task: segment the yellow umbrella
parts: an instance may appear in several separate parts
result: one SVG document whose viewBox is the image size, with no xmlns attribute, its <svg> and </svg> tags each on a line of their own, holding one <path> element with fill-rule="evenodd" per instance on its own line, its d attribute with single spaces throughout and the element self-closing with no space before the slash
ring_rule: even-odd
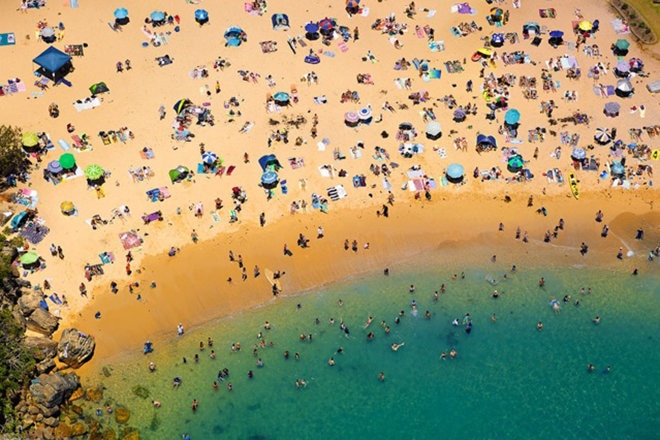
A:
<svg viewBox="0 0 660 440">
<path fill-rule="evenodd" d="M 492 55 L 492 51 L 488 49 L 484 48 L 480 48 L 482 49 L 478 49 L 477 52 L 485 56 L 489 57 Z"/>
<path fill-rule="evenodd" d="M 578 28 L 583 31 L 587 31 L 587 32 L 592 30 L 593 26 L 591 22 L 586 20 L 584 20 L 579 23 Z"/>
<path fill-rule="evenodd" d="M 74 203 L 71 201 L 66 201 L 62 202 L 60 207 L 62 213 L 68 213 L 66 214 L 73 212 L 75 208 Z"/>
</svg>

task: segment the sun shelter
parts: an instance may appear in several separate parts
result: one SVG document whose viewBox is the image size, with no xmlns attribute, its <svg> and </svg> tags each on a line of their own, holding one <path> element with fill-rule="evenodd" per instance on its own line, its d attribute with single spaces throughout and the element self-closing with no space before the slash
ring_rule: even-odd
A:
<svg viewBox="0 0 660 440">
<path fill-rule="evenodd" d="M 154 27 L 159 26 L 165 24 L 166 20 L 166 14 L 162 11 L 158 10 L 154 10 L 150 15 L 149 17 Z"/>
<path fill-rule="evenodd" d="M 536 35 L 540 34 L 540 32 L 541 28 L 539 24 L 535 22 L 527 22 L 522 28 L 522 32 L 525 38 L 527 38 L 532 34 Z"/>
<path fill-rule="evenodd" d="M 92 94 L 92 95 L 96 95 L 104 93 L 109 92 L 109 88 L 107 86 L 104 82 L 99 82 L 89 87 L 89 89 Z"/>
<path fill-rule="evenodd" d="M 634 89 L 631 82 L 627 79 L 620 79 L 617 83 L 615 90 L 615 94 L 620 97 L 630 97 L 634 93 Z"/>
<path fill-rule="evenodd" d="M 599 144 L 601 145 L 605 145 L 609 144 L 612 140 L 611 132 L 607 129 L 601 128 L 597 128 L 594 136 L 594 140 Z"/>
<path fill-rule="evenodd" d="M 49 162 L 46 169 L 50 173 L 54 175 L 58 175 L 63 172 L 63 168 L 58 160 L 54 160 L 50 162 Z"/>
<path fill-rule="evenodd" d="M 620 104 L 616 102 L 609 102 L 604 105 L 604 114 L 609 117 L 615 117 L 619 115 L 620 109 Z"/>
<path fill-rule="evenodd" d="M 630 63 L 624 60 L 620 60 L 622 61 L 618 61 L 615 67 L 614 72 L 615 76 L 619 78 L 628 78 L 630 75 Z"/>
<path fill-rule="evenodd" d="M 282 168 L 281 164 L 277 158 L 274 154 L 268 154 L 270 155 L 265 155 L 259 158 L 258 162 L 264 172 L 268 170 L 277 171 Z"/>
<path fill-rule="evenodd" d="M 185 111 L 188 107 L 193 105 L 192 101 L 188 99 L 180 99 L 174 104 L 173 108 L 177 114 L 180 114 Z"/>
<path fill-rule="evenodd" d="M 373 119 L 371 107 L 369 106 L 368 106 L 363 108 L 358 111 L 358 115 L 360 120 L 360 123 L 367 125 L 371 123 Z"/>
<path fill-rule="evenodd" d="M 358 113 L 353 111 L 345 112 L 345 116 L 344 120 L 345 124 L 349 127 L 356 127 L 359 125 L 360 119 Z"/>
<path fill-rule="evenodd" d="M 559 30 L 554 30 L 549 33 L 550 39 L 549 37 L 548 43 L 555 48 L 563 44 L 563 40 L 564 32 Z"/>
<path fill-rule="evenodd" d="M 22 135 L 21 142 L 24 150 L 29 153 L 37 152 L 40 150 L 39 139 L 36 133 L 31 132 L 27 132 Z"/>
<path fill-rule="evenodd" d="M 327 37 L 331 36 L 333 34 L 336 24 L 332 19 L 326 17 L 318 22 L 318 24 L 319 32 L 323 35 Z"/>
<path fill-rule="evenodd" d="M 53 43 L 56 41 L 57 37 L 56 37 L 54 28 L 49 26 L 46 26 L 41 29 L 39 33 L 40 38 L 45 42 L 49 44 Z"/>
<path fill-rule="evenodd" d="M 273 99 L 275 103 L 276 104 L 280 106 L 286 106 L 290 105 L 290 95 L 285 92 L 281 91 L 279 92 L 278 92 L 273 95 Z"/>
<path fill-rule="evenodd" d="M 505 37 L 503 33 L 495 33 L 491 36 L 490 44 L 494 47 L 502 47 L 505 41 Z"/>
<path fill-rule="evenodd" d="M 194 13 L 194 17 L 196 22 L 201 26 L 209 22 L 209 16 L 208 12 L 204 9 L 197 9 Z"/>
<path fill-rule="evenodd" d="M 176 183 L 182 181 L 188 177 L 189 173 L 189 169 L 184 166 L 180 165 L 175 168 L 169 171 L 169 176 L 171 180 L 172 183 Z"/>
<path fill-rule="evenodd" d="M 641 59 L 637 58 L 631 58 L 629 62 L 630 70 L 632 72 L 637 73 L 642 71 L 644 66 L 643 62 Z"/>
<path fill-rule="evenodd" d="M 507 169 L 512 173 L 517 173 L 521 171 L 523 167 L 524 163 L 523 158 L 521 155 L 517 154 L 512 156 L 508 159 L 507 165 Z"/>
<path fill-rule="evenodd" d="M 425 134 L 426 138 L 432 140 L 436 140 L 440 138 L 442 136 L 441 125 L 438 121 L 430 121 L 426 126 L 426 130 Z"/>
<path fill-rule="evenodd" d="M 354 15 L 359 13 L 359 8 L 360 0 L 346 0 L 346 4 L 345 8 L 346 12 L 350 15 Z"/>
<path fill-rule="evenodd" d="M 266 189 L 272 189 L 278 186 L 279 180 L 278 174 L 274 171 L 268 170 L 262 174 L 261 179 L 261 186 Z"/>
<path fill-rule="evenodd" d="M 39 255 L 34 252 L 26 252 L 19 257 L 19 261 L 23 269 L 29 270 L 38 268 L 41 264 L 41 259 Z"/>
<path fill-rule="evenodd" d="M 464 178 L 464 168 L 461 164 L 453 163 L 448 166 L 445 172 L 446 178 L 448 182 L 455 183 L 459 183 L 463 182 Z"/>
<path fill-rule="evenodd" d="M 72 201 L 63 201 L 60 206 L 60 209 L 63 215 L 69 216 L 74 215 L 76 211 L 76 207 Z"/>
<path fill-rule="evenodd" d="M 226 41 L 225 46 L 228 47 L 236 47 L 240 46 L 242 42 L 247 41 L 247 36 L 245 32 L 241 28 L 237 27 L 230 27 L 225 31 L 224 36 Z"/>
<path fill-rule="evenodd" d="M 619 56 L 624 56 L 628 54 L 630 44 L 627 40 L 623 39 L 619 39 L 613 44 L 612 48 L 614 55 Z"/>
<path fill-rule="evenodd" d="M 52 46 L 50 46 L 32 61 L 40 67 L 36 71 L 38 74 L 46 77 L 56 82 L 65 77 L 69 73 L 71 72 L 73 67 L 71 63 L 72 57 L 56 48 Z"/>
<path fill-rule="evenodd" d="M 282 14 L 278 13 L 272 15 L 271 19 L 273 30 L 285 30 L 285 31 L 290 29 L 290 25 L 288 16 L 286 14 Z"/>
<path fill-rule="evenodd" d="M 480 48 L 472 55 L 471 59 L 474 63 L 483 59 L 487 59 L 491 57 L 492 55 L 492 51 L 486 48 Z"/>
<path fill-rule="evenodd" d="M 491 135 L 479 134 L 476 140 L 476 146 L 478 151 L 482 151 L 495 150 L 497 149 L 497 143 L 495 138 Z"/>
<path fill-rule="evenodd" d="M 218 161 L 218 157 L 216 153 L 209 151 L 205 151 L 202 155 L 202 162 L 206 164 L 211 165 L 215 164 Z"/>
<path fill-rule="evenodd" d="M 308 40 L 313 41 L 317 40 L 319 37 L 319 28 L 318 24 L 310 22 L 306 24 L 304 28 L 306 33 L 305 36 Z"/>
<path fill-rule="evenodd" d="M 73 154 L 69 153 L 65 153 L 60 156 L 59 161 L 59 162 L 61 166 L 65 172 L 73 172 L 75 171 L 77 167 L 75 158 Z"/>
<path fill-rule="evenodd" d="M 453 116 L 453 120 L 456 122 L 463 122 L 466 120 L 467 116 L 466 112 L 461 108 L 459 108 L 454 111 Z"/>
<path fill-rule="evenodd" d="M 105 172 L 101 166 L 96 164 L 90 164 L 85 168 L 84 173 L 87 179 L 88 184 L 91 186 L 99 186 L 105 183 L 104 176 L 105 176 Z"/>
<path fill-rule="evenodd" d="M 125 7 L 121 7 L 116 9 L 115 8 L 114 15 L 116 24 L 120 25 L 124 25 L 128 24 L 130 20 L 128 16 L 128 11 Z"/>
<path fill-rule="evenodd" d="M 583 161 L 586 157 L 586 151 L 582 148 L 574 148 L 571 154 L 571 158 L 574 160 L 579 161 Z"/>
</svg>

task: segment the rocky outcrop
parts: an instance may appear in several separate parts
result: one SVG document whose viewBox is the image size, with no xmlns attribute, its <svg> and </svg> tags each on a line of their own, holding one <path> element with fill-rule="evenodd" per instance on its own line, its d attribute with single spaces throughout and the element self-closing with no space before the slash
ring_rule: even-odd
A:
<svg viewBox="0 0 660 440">
<path fill-rule="evenodd" d="M 37 362 L 41 362 L 47 359 L 51 359 L 55 357 L 57 353 L 57 342 L 49 338 L 41 337 L 26 337 L 24 340 L 24 345 L 28 347 Z"/>
<path fill-rule="evenodd" d="M 72 368 L 78 368 L 86 362 L 92 357 L 95 347 L 95 339 L 91 336 L 83 333 L 74 328 L 70 328 L 63 331 L 57 348 L 58 360 L 63 363 Z"/>
<path fill-rule="evenodd" d="M 58 327 L 59 323 L 59 319 L 41 307 L 37 307 L 29 316 L 27 316 L 25 321 L 27 328 L 38 333 L 49 336 L 53 334 Z"/>
<path fill-rule="evenodd" d="M 42 374 L 37 379 L 29 388 L 31 398 L 39 409 L 55 409 L 59 410 L 59 406 L 67 400 L 80 385 L 79 377 L 74 373 L 70 373 L 64 374 L 57 372 L 50 374 Z"/>
<path fill-rule="evenodd" d="M 18 299 L 17 304 L 22 314 L 27 317 L 31 315 L 36 309 L 40 307 L 40 301 L 43 299 L 41 295 L 36 292 L 26 292 Z"/>
</svg>

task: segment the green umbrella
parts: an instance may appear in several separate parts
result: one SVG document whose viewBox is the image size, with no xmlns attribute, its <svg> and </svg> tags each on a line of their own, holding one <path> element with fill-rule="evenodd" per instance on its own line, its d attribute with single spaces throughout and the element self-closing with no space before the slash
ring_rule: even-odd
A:
<svg viewBox="0 0 660 440">
<path fill-rule="evenodd" d="M 104 171 L 102 167 L 96 164 L 91 164 L 85 168 L 84 173 L 87 178 L 91 180 L 96 180 L 103 176 L 104 175 Z"/>
<path fill-rule="evenodd" d="M 630 44 L 627 40 L 623 39 L 618 39 L 615 44 L 615 45 L 618 49 L 625 50 L 629 48 Z"/>
<path fill-rule="evenodd" d="M 60 156 L 59 161 L 63 169 L 71 169 L 75 167 L 76 163 L 74 155 L 70 153 L 65 153 Z"/>
<path fill-rule="evenodd" d="M 40 258 L 39 255 L 33 252 L 27 252 L 20 256 L 19 260 L 22 265 L 30 265 L 35 263 Z"/>
<path fill-rule="evenodd" d="M 31 132 L 26 132 L 26 133 L 22 135 L 22 145 L 26 147 L 32 147 L 36 146 L 39 142 L 39 138 L 38 137 L 35 133 Z"/>
</svg>

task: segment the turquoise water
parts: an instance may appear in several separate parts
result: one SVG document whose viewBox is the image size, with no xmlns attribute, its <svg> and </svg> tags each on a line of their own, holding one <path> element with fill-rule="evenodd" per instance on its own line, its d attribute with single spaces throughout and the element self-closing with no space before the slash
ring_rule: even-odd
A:
<svg viewBox="0 0 660 440">
<path fill-rule="evenodd" d="M 502 280 L 503 271 L 467 270 L 465 279 L 452 280 L 448 274 L 406 268 L 386 277 L 380 274 L 348 280 L 310 294 L 281 299 L 277 304 L 250 311 L 191 331 L 167 344 L 157 344 L 155 352 L 144 357 L 141 353 L 113 362 L 113 376 L 100 379 L 107 388 L 105 400 L 131 408 L 131 424 L 147 439 L 178 439 L 186 432 L 194 439 L 377 438 L 429 439 L 434 438 L 559 438 L 652 439 L 660 432 L 658 348 L 660 279 L 656 275 L 638 276 L 577 268 L 514 273 Z M 260 330 L 267 343 L 257 354 L 265 363 L 258 369 L 252 350 Z M 455 327 L 450 323 L 470 312 L 474 331 L 466 335 L 463 326 Z M 209 348 L 199 352 L 199 342 L 212 336 L 217 359 L 209 359 Z M 228 368 L 231 376 L 214 391 L 212 385 L 220 368 Z M 146 400 L 135 396 L 130 389 L 140 383 L 152 393 Z M 484 280 L 491 275 L 498 280 L 499 299 L 491 298 L 493 287 Z M 440 353 L 453 347 L 459 352 L 455 359 L 440 360 Z M 561 311 L 555 315 L 549 304 L 553 295 L 561 301 Z M 434 303 L 433 293 L 444 282 L 448 290 Z M 179 389 L 172 389 L 171 381 L 177 375 L 183 380 Z M 351 329 L 348 337 L 339 329 L 340 319 Z M 298 390 L 294 382 L 304 377 L 307 387 Z M 312 342 L 299 340 L 300 333 L 313 334 Z M 105 425 L 112 425 L 111 415 L 97 417 Z M 239 341 L 243 350 L 232 353 L 231 343 Z M 158 365 L 156 373 L 148 373 L 149 360 Z M 544 290 L 537 285 L 541 275 L 548 281 Z M 406 344 L 395 352 L 389 347 L 393 342 Z M 401 309 L 405 312 L 399 325 L 393 321 Z M 409 305 L 414 298 L 418 304 L 416 317 Z M 591 287 L 592 294 L 579 294 L 580 287 Z M 196 413 L 190 409 L 193 399 L 200 401 Z M 383 331 L 382 319 L 392 328 L 388 335 Z M 163 403 L 160 409 L 152 408 L 152 398 Z M 371 314 L 373 322 L 366 330 L 363 325 Z M 563 304 L 563 295 L 570 294 L 573 301 Z M 375 339 L 367 342 L 367 332 L 374 331 Z M 545 325 L 541 332 L 535 328 L 539 319 Z M 591 320 L 599 314 L 602 320 L 597 326 Z M 265 320 L 272 324 L 272 330 L 263 330 Z M 380 371 L 386 373 L 384 382 L 377 380 Z M 586 372 L 588 363 L 595 365 L 593 373 Z M 331 355 L 337 363 L 332 367 L 327 364 Z M 201 355 L 198 364 L 193 361 L 194 353 Z M 284 359 L 283 351 L 290 350 L 290 359 Z M 415 283 L 415 293 L 409 293 L 410 283 Z M 234 386 L 230 393 L 225 387 L 228 381 Z M 251 368 L 255 378 L 246 377 Z"/>
</svg>

